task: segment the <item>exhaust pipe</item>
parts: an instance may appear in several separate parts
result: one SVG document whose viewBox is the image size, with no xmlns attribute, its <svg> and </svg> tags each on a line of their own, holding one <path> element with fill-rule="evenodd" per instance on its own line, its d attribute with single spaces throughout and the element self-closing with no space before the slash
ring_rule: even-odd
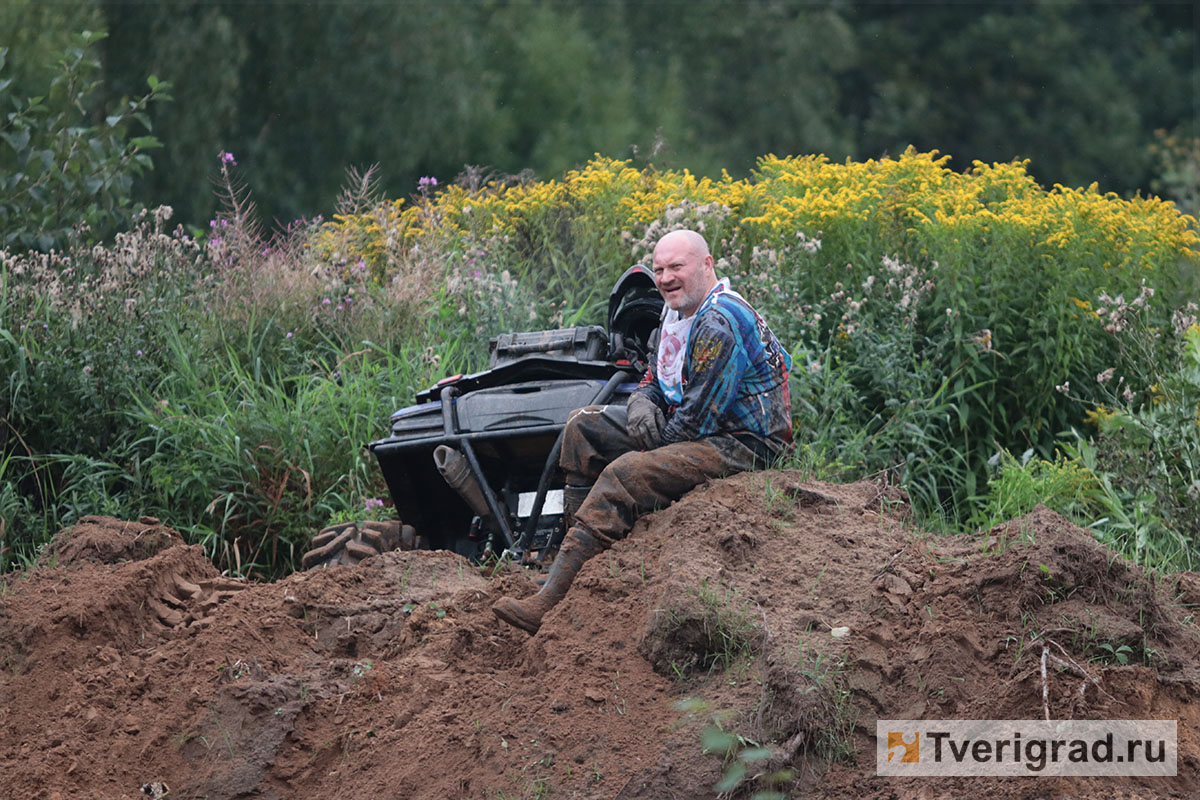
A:
<svg viewBox="0 0 1200 800">
<path fill-rule="evenodd" d="M 472 472 L 466 457 L 457 449 L 444 445 L 439 445 L 434 451 L 433 456 L 435 464 L 439 472 L 450 486 L 455 489 L 471 509 L 490 530 L 497 530 L 497 523 L 486 502 L 482 488 L 477 478 Z"/>
</svg>

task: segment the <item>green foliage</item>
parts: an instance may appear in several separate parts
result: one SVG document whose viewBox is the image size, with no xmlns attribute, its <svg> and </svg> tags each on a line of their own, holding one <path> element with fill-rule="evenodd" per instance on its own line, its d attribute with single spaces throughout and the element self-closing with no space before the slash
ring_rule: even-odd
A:
<svg viewBox="0 0 1200 800">
<path fill-rule="evenodd" d="M 1132 300 L 1104 295 L 1094 324 L 1117 342 L 1124 375 L 1112 366 L 1094 376 L 1105 403 L 1096 403 L 1086 417 L 1098 432 L 1087 439 L 1075 429 L 1060 445 L 1063 452 L 1051 462 L 1035 458 L 1028 450 L 1019 461 L 1005 450 L 996 455 L 997 472 L 989 483 L 986 504 L 976 522 L 986 527 L 1026 512 L 1039 501 L 1090 528 L 1101 542 L 1135 563 L 1162 570 L 1194 569 L 1200 552 L 1200 518 L 1195 501 L 1200 495 L 1200 326 L 1196 325 L 1194 303 L 1175 313 L 1172 325 L 1165 329 L 1154 324 L 1153 292 L 1146 288 Z"/>
<path fill-rule="evenodd" d="M 305 261 L 304 229 L 268 244 L 257 239 L 248 202 L 229 183 L 225 194 L 235 198 L 203 246 L 180 231 L 163 231 L 169 208 L 141 215 L 134 230 L 118 235 L 112 245 L 41 254 L 0 252 L 0 370 L 7 376 L 0 399 L 0 504 L 6 564 L 24 561 L 54 532 L 86 514 L 105 513 L 129 518 L 155 513 L 205 548 L 222 567 L 241 574 L 276 575 L 289 571 L 313 532 L 338 515 L 362 519 L 365 501 L 386 496 L 386 487 L 362 445 L 378 436 L 387 413 L 406 404 L 414 391 L 459 364 L 453 348 L 435 353 L 424 344 L 442 315 L 396 314 L 398 303 L 389 288 L 325 275 Z"/>
<path fill-rule="evenodd" d="M 699 632 L 701 649 L 703 653 L 702 664 L 705 668 L 728 670 L 741 658 L 753 653 L 763 634 L 761 624 L 747 603 L 734 590 L 714 588 L 705 580 L 695 591 L 701 607 Z"/>
<path fill-rule="evenodd" d="M 174 1 L 169 4 L 134 4 L 104 0 L 101 4 L 110 34 L 104 56 L 104 77 L 110 95 L 137 94 L 147 73 L 170 82 L 177 102 L 156 105 L 151 112 L 155 131 L 163 146 L 155 154 L 156 169 L 139 175 L 134 185 L 134 195 L 147 205 L 167 204 L 175 208 L 180 220 L 191 227 L 207 222 L 219 206 L 212 190 L 211 156 L 227 148 L 242 154 L 248 146 L 233 137 L 245 80 L 259 80 L 248 67 L 248 48 L 257 44 L 226 4 Z M 344 96 L 349 81 L 337 93 L 321 86 L 327 103 Z M 264 30 L 275 30 L 277 20 L 265 19 Z M 309 16 L 314 8 L 301 15 L 280 7 L 290 17 Z M 255 125 L 263 126 L 264 117 L 255 111 Z M 277 109 L 271 109 L 272 127 L 276 127 Z M 339 169 L 345 154 L 334 161 Z M 263 102 L 258 95 L 251 102 Z M 278 31 L 286 36 L 287 27 Z"/>
<path fill-rule="evenodd" d="M 149 104 L 168 98 L 169 85 L 152 76 L 147 81 L 150 91 L 135 99 L 122 98 L 107 111 L 97 107 L 100 64 L 89 51 L 104 35 L 84 31 L 61 57 L 60 70 L 43 95 L 25 98 L 12 93 L 16 86 L 11 79 L 0 80 L 0 107 L 5 115 L 0 130 L 5 147 L 0 147 L 0 246 L 47 249 L 64 244 L 68 235 L 80 225 L 100 236 L 128 219 L 133 178 L 151 167 L 148 151 L 159 145 L 153 135 L 131 136 L 135 127 L 150 130 Z M 0 72 L 4 67 L 8 49 L 0 47 Z"/>
<path fill-rule="evenodd" d="M 1160 165 L 1159 176 L 1150 184 L 1153 190 L 1174 201 L 1183 213 L 1195 217 L 1200 214 L 1200 136 L 1189 137 L 1173 133 L 1169 134 L 1164 130 L 1155 131 L 1156 141 L 1150 147 L 1151 154 L 1156 157 Z"/>
<path fill-rule="evenodd" d="M 119 496 L 128 482 L 122 470 L 108 468 L 109 455 L 139 433 L 124 412 L 155 380 L 172 331 L 185 330 L 194 333 L 203 310 L 204 292 L 200 248 L 186 236 L 162 230 L 170 210 L 160 210 L 154 214 L 139 214 L 134 230 L 117 236 L 113 246 L 90 248 L 77 243 L 64 252 L 14 254 L 0 250 L 0 424 L 0 459 L 9 459 L 4 485 L 15 488 L 23 502 L 6 516 L 13 555 L 30 552 L 61 524 L 84 514 L 116 510 L 110 497 Z"/>
<path fill-rule="evenodd" d="M 700 734 L 702 752 L 720 758 L 722 771 L 721 777 L 713 787 L 713 791 L 731 796 L 736 792 L 754 791 L 748 796 L 753 800 L 784 800 L 788 795 L 779 789 L 795 780 L 795 771 L 789 768 L 766 770 L 776 753 L 771 748 L 729 728 L 728 713 L 713 710 L 707 701 L 696 698 L 686 698 L 678 702 L 676 707 L 690 716 L 699 714 L 707 717 Z"/>
<path fill-rule="evenodd" d="M 942 6 L 925 14 L 906 11 L 866 22 L 869 31 L 878 37 L 868 56 L 883 74 L 879 103 L 868 110 L 867 137 L 874 151 L 913 144 L 984 161 L 1029 157 L 1046 180 L 1071 185 L 1086 184 L 1104 172 L 1146 178 L 1149 166 L 1140 142 L 1145 140 L 1144 126 L 1138 126 L 1142 108 L 1135 83 L 1101 41 L 1114 33 L 1109 26 L 1123 25 L 1122 55 L 1140 53 L 1145 58 L 1163 59 L 1145 30 L 1147 19 L 1134 13 L 1097 13 L 1077 1 L 1020 5 Z M 971 69 L 946 69 L 948 65 L 972 63 Z M 901 51 L 922 53 L 920 58 L 906 58 Z M 952 24 L 957 32 L 951 37 L 944 33 Z"/>
<path fill-rule="evenodd" d="M 62 54 L 75 45 L 80 31 L 100 31 L 105 29 L 103 10 L 92 0 L 59 0 L 49 3 L 38 0 L 6 0 L 0 7 L 0 31 L 3 31 L 3 46 L 9 48 L 9 59 L 5 68 L 6 78 L 13 81 L 10 90 L 15 97 L 28 98 L 45 93 L 45 89 L 60 71 Z M 145 73 L 136 80 L 142 82 Z"/>
<path fill-rule="evenodd" d="M 829 477 L 852 478 L 892 469 L 926 510 L 938 507 L 940 487 L 962 486 L 973 471 L 954 434 L 954 424 L 972 404 L 971 394 L 984 384 L 957 380 L 965 370 L 963 366 L 948 375 L 936 360 L 939 347 L 952 347 L 955 337 L 948 321 L 927 334 L 918 327 L 918 314 L 938 276 L 885 256 L 878 280 L 869 276 L 858 294 L 839 285 L 829 297 L 818 296 L 789 313 L 786 304 L 797 292 L 776 292 L 764 287 L 752 293 L 769 320 L 783 320 L 781 328 L 793 337 L 792 403 L 797 420 L 795 466 L 815 461 Z M 813 241 L 776 250 L 755 249 L 747 273 L 769 270 L 772 257 L 782 265 L 807 260 Z M 988 354 L 976 351 L 967 366 L 987 361 Z"/>
<path fill-rule="evenodd" d="M 345 522 L 390 521 L 397 519 L 395 508 L 388 505 L 382 497 L 367 497 L 358 502 L 352 502 L 348 507 L 334 512 L 326 522 L 327 526 Z"/>
<path fill-rule="evenodd" d="M 633 0 L 586 4 L 425 0 L 401 4 L 313 3 L 300 15 L 287 3 L 215 3 L 190 0 L 155 4 L 103 1 L 103 23 L 112 35 L 104 66 L 113 93 L 134 95 L 151 72 L 173 83 L 182 102 L 154 109 L 155 129 L 166 144 L 158 169 L 140 179 L 136 195 L 146 203 L 170 202 L 189 223 L 208 219 L 207 167 L 194 154 L 232 150 L 243 156 L 270 220 L 310 216 L 325 208 L 346 164 L 382 164 L 392 196 L 411 194 L 422 174 L 448 180 L 470 163 L 502 171 L 555 175 L 599 152 L 663 166 L 685 165 L 703 176 L 751 169 L 759 155 L 824 153 L 837 160 L 938 148 L 963 163 L 1031 158 L 1039 180 L 1076 185 L 1100 179 L 1105 189 L 1126 193 L 1148 188 L 1158 171 L 1148 147 L 1158 127 L 1194 136 L 1195 20 L 1185 3 L 813 3 L 808 0 L 758 0 L 649 3 Z M 45 14 L 43 27 L 83 24 L 76 16 Z"/>
<path fill-rule="evenodd" d="M 1200 405 L 1200 326 L 1195 322 L 1195 305 L 1175 317 L 1174 350 L 1160 360 L 1136 362 L 1143 368 L 1117 380 L 1106 407 L 1102 405 L 1092 417 L 1099 431 L 1091 442 L 1077 440 L 1074 453 L 1094 472 L 1100 485 L 1094 496 L 1107 514 L 1092 525 L 1099 538 L 1137 563 L 1176 569 L 1195 569 L 1200 543 Z M 1146 326 L 1141 317 L 1148 310 L 1121 302 L 1107 311 L 1113 335 L 1139 352 L 1159 348 L 1162 332 Z M 1102 385 L 1113 386 L 1111 371 Z"/>
<path fill-rule="evenodd" d="M 1083 519 L 1089 516 L 1091 505 L 1090 499 L 1099 487 L 1096 479 L 1088 469 L 1076 460 L 1059 453 L 1053 460 L 1036 458 L 1033 449 L 1024 451 L 1019 460 L 1006 450 L 999 451 L 990 464 L 996 472 L 989 480 L 987 499 L 978 522 L 978 527 L 987 528 L 1025 514 L 1040 503 L 1065 516 Z"/>
<path fill-rule="evenodd" d="M 413 374 L 402 349 L 394 355 L 369 344 L 363 351 L 333 360 L 332 353 L 301 371 L 304 350 L 292 350 L 281 367 L 261 370 L 258 352 L 274 346 L 291 351 L 284 334 L 268 322 L 246 342 L 243 331 L 221 342 L 223 358 L 200 364 L 191 363 L 195 353 L 181 341 L 173 342 L 173 356 L 156 388 L 160 402 L 142 402 L 133 419 L 147 435 L 131 444 L 130 458 L 145 476 L 140 502 L 178 527 L 195 532 L 222 564 L 274 575 L 287 570 L 303 550 L 308 538 L 331 518 L 352 512 L 355 519 L 363 518 L 360 498 L 386 495 L 382 480 L 361 445 L 378 436 L 381 409 L 403 406 L 403 396 L 412 390 Z"/>
<path fill-rule="evenodd" d="M 13 551 L 9 544 L 11 533 L 10 529 L 18 519 L 27 518 L 30 513 L 30 500 L 20 493 L 15 479 L 20 465 L 16 463 L 12 453 L 0 453 L 0 572 L 6 571 Z"/>
<path fill-rule="evenodd" d="M 142 215 L 107 247 L 72 241 L 63 252 L 0 253 L 0 496 L 7 564 L 26 558 L 56 529 L 86 513 L 156 514 L 182 530 L 232 571 L 270 575 L 287 571 L 312 532 L 334 518 L 360 518 L 364 501 L 386 493 L 377 470 L 359 446 L 380 434 L 383 417 L 440 376 L 482 366 L 488 335 L 600 320 L 610 282 L 632 259 L 645 258 L 660 232 L 683 225 L 705 230 L 736 286 L 762 311 L 795 357 L 796 462 L 835 480 L 890 470 L 927 513 L 996 520 L 1037 500 L 1103 512 L 1092 529 L 1143 564 L 1186 564 L 1194 549 L 1195 409 L 1200 399 L 1186 347 L 1173 362 L 1167 311 L 1149 298 L 1188 293 L 1197 240 L 1186 219 L 1157 199 L 1121 200 L 1094 190 L 1040 189 L 1021 163 L 984 165 L 956 174 L 934 155 L 909 151 L 897 159 L 833 165 L 824 159 L 763 159 L 752 180 L 711 180 L 599 158 L 553 182 L 496 179 L 426 191 L 413 203 L 386 200 L 360 175 L 331 223 L 298 223 L 266 240 L 228 152 L 218 165 L 225 204 L 202 241 L 166 228 L 170 209 Z M 757 619 L 741 601 L 706 587 L 694 600 L 695 662 L 727 668 L 754 647 Z M 986 465 L 997 449 L 1052 454 L 1058 433 L 1083 423 L 1083 411 L 1109 391 L 1095 377 L 1112 367 L 1136 390 L 1121 408 L 1122 425 L 1067 452 L 1079 462 L 1004 459 L 998 474 Z M 1118 337 L 1132 319 L 1147 335 Z"/>
<path fill-rule="evenodd" d="M 1132 648 L 1128 645 L 1123 644 L 1115 646 L 1110 642 L 1104 642 L 1096 645 L 1101 654 L 1092 660 L 1107 663 L 1121 665 L 1127 665 L 1133 652 Z"/>
<path fill-rule="evenodd" d="M 0 250 L 0 294 L 3 316 L 0 326 L 0 363 L 6 367 L 0 408 L 12 425 L 20 418 L 24 448 L 33 452 L 103 452 L 119 438 L 123 421 L 113 414 L 117 403 L 154 379 L 172 328 L 194 331 L 202 309 L 187 301 L 204 301 L 202 251 L 188 236 L 163 230 L 170 210 L 161 208 L 153 214 L 139 213 L 134 230 L 118 235 L 110 247 L 89 248 L 78 243 L 65 252 L 15 254 Z"/>
</svg>

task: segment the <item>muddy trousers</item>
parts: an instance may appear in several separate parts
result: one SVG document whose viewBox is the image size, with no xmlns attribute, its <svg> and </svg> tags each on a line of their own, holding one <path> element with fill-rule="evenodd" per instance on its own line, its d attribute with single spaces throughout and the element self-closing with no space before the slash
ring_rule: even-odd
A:
<svg viewBox="0 0 1200 800">
<path fill-rule="evenodd" d="M 638 517 L 664 507 L 707 480 L 758 467 L 754 453 L 743 443 L 729 436 L 714 436 L 695 441 L 670 444 L 648 451 L 638 450 L 626 431 L 626 409 L 622 406 L 587 406 L 573 412 L 566 425 L 560 462 L 568 485 L 579 487 L 591 485 L 591 489 L 575 514 L 575 524 L 600 540 L 606 547 L 627 535 Z"/>
</svg>

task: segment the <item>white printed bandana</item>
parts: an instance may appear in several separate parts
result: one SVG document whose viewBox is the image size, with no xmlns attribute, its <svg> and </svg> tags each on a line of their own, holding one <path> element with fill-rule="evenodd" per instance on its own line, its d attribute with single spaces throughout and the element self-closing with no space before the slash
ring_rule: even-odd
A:
<svg viewBox="0 0 1200 800">
<path fill-rule="evenodd" d="M 737 293 L 730 289 L 730 280 L 723 277 L 709 293 L 693 315 L 684 319 L 677 311 L 664 305 L 664 313 L 660 327 L 660 336 L 656 364 L 657 380 L 667 402 L 675 407 L 682 402 L 684 384 L 683 377 L 691 329 L 696 318 L 714 302 L 717 294 L 727 292 L 739 297 Z"/>
</svg>

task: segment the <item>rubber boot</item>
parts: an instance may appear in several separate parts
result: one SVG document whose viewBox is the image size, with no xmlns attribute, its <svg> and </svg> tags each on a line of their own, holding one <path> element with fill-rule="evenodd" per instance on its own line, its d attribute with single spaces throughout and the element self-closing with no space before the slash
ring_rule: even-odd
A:
<svg viewBox="0 0 1200 800">
<path fill-rule="evenodd" d="M 589 494 L 594 484 L 576 485 L 566 484 L 563 490 L 563 515 L 565 527 L 568 531 L 575 526 L 576 516 L 577 511 Z M 545 585 L 549 577 L 548 571 L 544 571 L 531 578 L 532 582 L 540 588 Z M 547 570 L 547 567 L 543 566 L 543 570 Z"/>
<path fill-rule="evenodd" d="M 566 484 L 563 490 L 563 510 L 566 527 L 568 531 L 575 526 L 575 517 L 578 510 L 592 489 L 593 484 L 579 485 Z"/>
<path fill-rule="evenodd" d="M 540 627 L 543 616 L 562 599 L 585 561 L 603 550 L 601 543 L 596 537 L 580 528 L 573 528 L 567 534 L 551 569 L 548 578 L 539 592 L 531 597 L 521 600 L 505 597 L 498 600 L 492 607 L 493 613 L 501 620 L 534 635 Z"/>
</svg>

